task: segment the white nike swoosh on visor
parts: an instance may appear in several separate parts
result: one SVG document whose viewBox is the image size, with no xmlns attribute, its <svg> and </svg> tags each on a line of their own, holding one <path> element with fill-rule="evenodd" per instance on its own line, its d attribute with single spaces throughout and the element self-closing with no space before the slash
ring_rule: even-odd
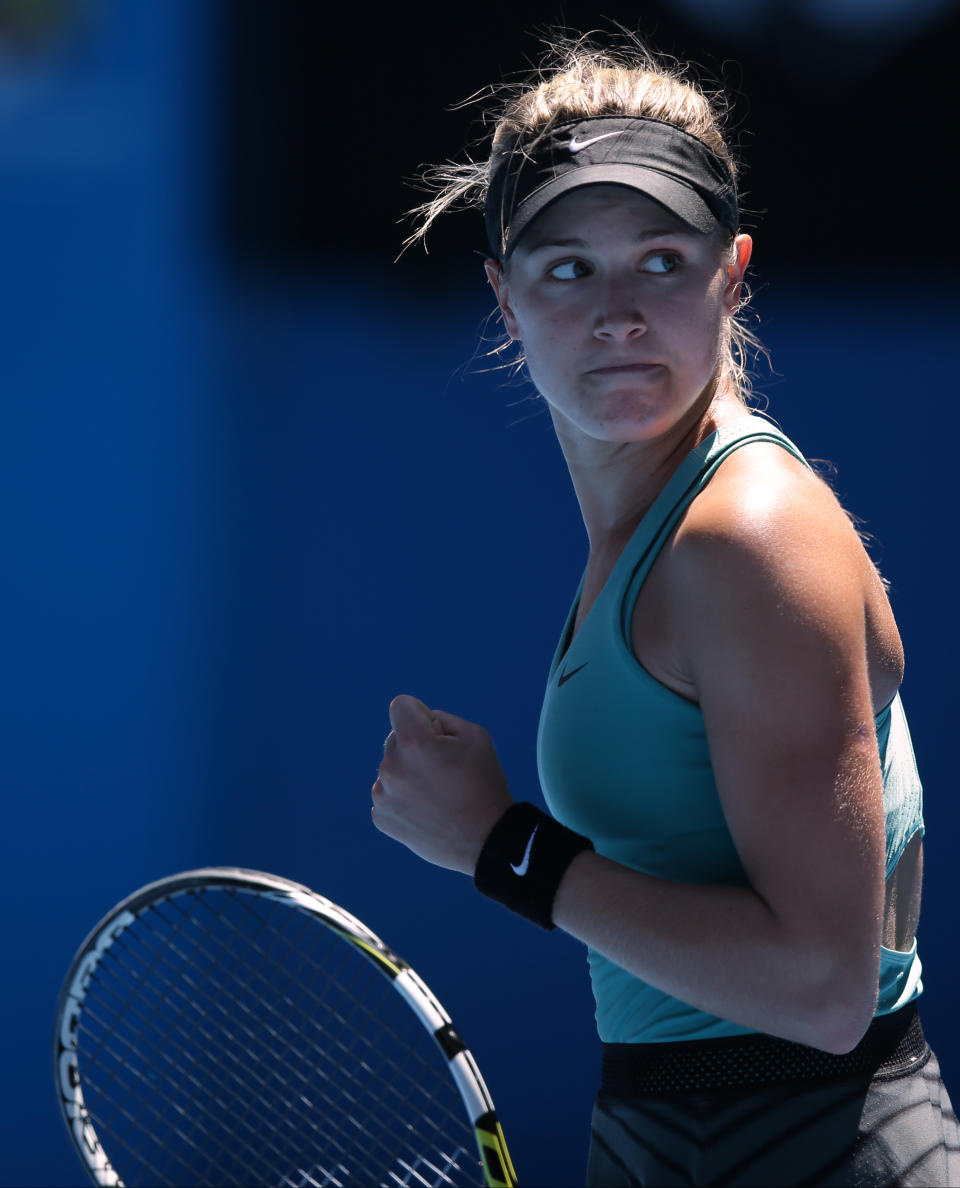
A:
<svg viewBox="0 0 960 1188">
<path fill-rule="evenodd" d="M 622 134 L 625 130 L 619 130 L 608 133 L 599 135 L 579 142 L 576 137 L 572 137 L 567 147 L 571 153 L 576 153 L 596 142 L 610 137 Z"/>
<path fill-rule="evenodd" d="M 526 874 L 528 869 L 533 841 L 539 828 L 539 823 L 532 832 L 529 838 L 522 858 L 519 864 L 510 863 L 512 869 L 518 876 L 522 877 Z"/>
</svg>

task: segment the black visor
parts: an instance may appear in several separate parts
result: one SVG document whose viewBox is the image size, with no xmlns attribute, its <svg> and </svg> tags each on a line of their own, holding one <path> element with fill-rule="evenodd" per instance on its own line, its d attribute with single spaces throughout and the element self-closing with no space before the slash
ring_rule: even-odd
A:
<svg viewBox="0 0 960 1188">
<path fill-rule="evenodd" d="M 711 233 L 719 224 L 734 232 L 738 225 L 738 200 L 733 176 L 727 164 L 699 139 L 669 123 L 645 117 L 601 116 L 552 126 L 543 133 L 498 147 L 490 163 L 490 179 L 485 208 L 485 224 L 491 249 L 496 259 L 506 259 L 531 221 L 560 197 L 584 185 L 607 183 L 625 185 L 655 200 L 697 232 Z"/>
</svg>

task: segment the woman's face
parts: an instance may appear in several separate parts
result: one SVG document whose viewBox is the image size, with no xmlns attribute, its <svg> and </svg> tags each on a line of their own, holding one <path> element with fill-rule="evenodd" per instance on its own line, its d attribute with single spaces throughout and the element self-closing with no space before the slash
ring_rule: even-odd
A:
<svg viewBox="0 0 960 1188">
<path fill-rule="evenodd" d="M 752 244 L 749 235 L 738 236 L 732 248 L 717 237 L 693 232 L 656 202 L 626 187 L 606 184 L 583 187 L 559 199 L 527 228 L 503 271 L 494 261 L 487 261 L 487 274 L 497 294 L 508 334 L 522 343 L 530 377 L 553 411 L 590 437 L 609 442 L 641 441 L 657 437 L 675 424 L 703 398 L 712 398 L 724 317 L 735 311 Z"/>
</svg>

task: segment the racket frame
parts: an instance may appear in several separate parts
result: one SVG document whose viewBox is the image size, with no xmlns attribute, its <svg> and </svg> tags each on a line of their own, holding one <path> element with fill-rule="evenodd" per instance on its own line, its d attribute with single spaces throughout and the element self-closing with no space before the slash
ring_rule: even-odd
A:
<svg viewBox="0 0 960 1188">
<path fill-rule="evenodd" d="M 317 918 L 366 957 L 388 979 L 441 1050 L 459 1092 L 474 1134 L 487 1188 L 516 1188 L 516 1175 L 488 1089 L 473 1058 L 438 999 L 407 962 L 386 945 L 380 937 L 348 911 L 307 887 L 277 875 L 239 867 L 206 867 L 175 874 L 147 884 L 115 905 L 90 932 L 75 954 L 59 996 L 54 1037 L 54 1069 L 62 1115 L 74 1145 L 93 1180 L 103 1188 L 123 1188 L 123 1183 L 102 1146 L 83 1097 L 82 1076 L 78 1061 L 78 1032 L 88 985 L 100 961 L 125 930 L 155 903 L 207 887 L 219 887 L 252 892 L 280 902 L 292 903 Z"/>
</svg>

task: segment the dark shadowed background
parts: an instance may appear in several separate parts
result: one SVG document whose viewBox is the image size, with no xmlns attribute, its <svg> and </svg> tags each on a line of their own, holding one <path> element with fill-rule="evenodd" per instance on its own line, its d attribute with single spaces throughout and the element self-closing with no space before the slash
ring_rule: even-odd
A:
<svg viewBox="0 0 960 1188">
<path fill-rule="evenodd" d="M 477 109 L 449 105 L 527 68 L 546 26 L 641 28 L 663 50 L 694 58 L 734 90 L 733 134 L 744 158 L 745 224 L 755 234 L 755 309 L 774 364 L 757 375 L 771 412 L 808 455 L 835 463 L 837 492 L 872 534 L 908 652 L 904 694 L 926 790 L 927 872 L 919 947 L 924 966 L 923 1020 L 956 1100 L 960 1095 L 960 1048 L 950 1009 L 956 983 L 952 676 L 956 665 L 954 477 L 957 226 L 952 178 L 958 10 L 953 0 L 683 0 L 654 4 L 486 4 L 343 10 L 265 0 L 0 0 L 0 479 L 3 867 L 7 874 L 2 1183 L 82 1185 L 84 1176 L 57 1115 L 51 1068 L 52 1020 L 62 976 L 80 940 L 112 903 L 149 880 L 200 864 L 245 864 L 303 881 L 360 916 L 413 964 L 450 1010 L 489 1080 L 524 1185 L 581 1183 L 599 1058 L 583 951 L 564 935 L 542 933 L 475 895 L 469 881 L 424 865 L 370 827 L 367 806 L 394 695 L 405 691 L 489 728 L 517 797 L 538 800 L 534 744 L 545 671 L 586 557 L 586 535 L 547 416 L 523 381 L 489 369 L 481 337 L 492 302 L 482 283 L 480 216 L 451 215 L 429 242 L 396 262 L 417 168 L 453 156 L 481 131 Z"/>
</svg>

